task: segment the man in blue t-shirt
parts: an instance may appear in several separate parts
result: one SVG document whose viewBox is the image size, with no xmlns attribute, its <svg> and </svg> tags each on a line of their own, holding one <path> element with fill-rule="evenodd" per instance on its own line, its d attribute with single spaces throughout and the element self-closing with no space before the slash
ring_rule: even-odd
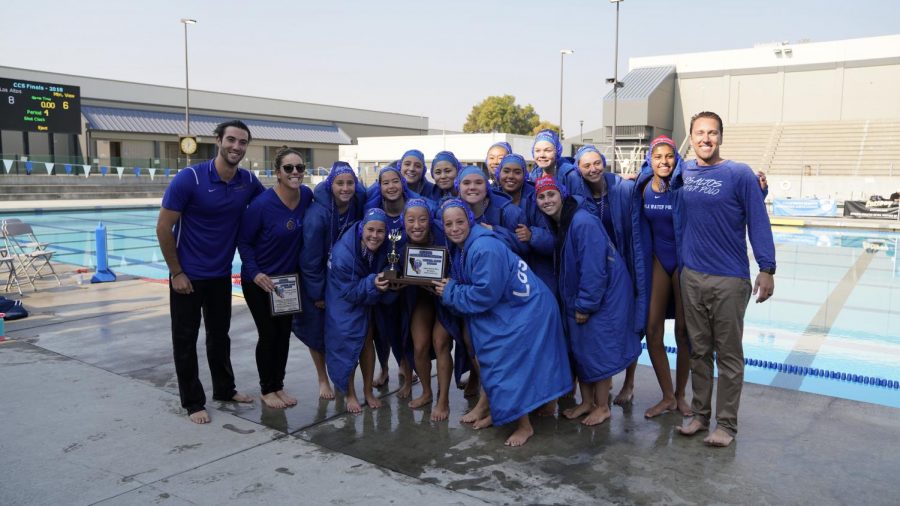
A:
<svg viewBox="0 0 900 506">
<path fill-rule="evenodd" d="M 249 129 L 242 121 L 234 120 L 219 124 L 215 130 L 218 153 L 214 159 L 183 169 L 176 174 L 164 195 L 156 229 L 160 247 L 170 272 L 170 309 L 174 358 L 181 402 L 193 423 L 206 424 L 211 420 L 205 408 L 206 397 L 199 378 L 196 346 L 202 314 L 206 332 L 207 357 L 213 384 L 213 400 L 229 402 L 252 402 L 252 398 L 236 390 L 230 358 L 231 272 L 239 225 L 243 213 L 250 201 L 265 189 L 251 172 L 237 166 L 245 155 L 251 137 Z"/>
<path fill-rule="evenodd" d="M 746 164 L 722 159 L 719 154 L 723 130 L 722 119 L 713 112 L 701 112 L 691 119 L 689 140 L 698 159 L 685 163 L 677 203 L 683 269 L 680 278 L 685 319 L 691 346 L 691 361 L 694 417 L 689 423 L 677 428 L 681 434 L 690 435 L 709 429 L 713 384 L 713 364 L 714 354 L 719 373 L 716 407 L 716 429 L 703 440 L 707 445 L 724 447 L 730 445 L 737 432 L 737 416 L 743 381 L 743 320 L 751 292 L 749 264 L 746 240 L 748 235 L 759 270 L 752 292 L 761 304 L 774 293 L 775 253 L 772 231 L 764 201 L 760 197 L 760 180 Z"/>
</svg>

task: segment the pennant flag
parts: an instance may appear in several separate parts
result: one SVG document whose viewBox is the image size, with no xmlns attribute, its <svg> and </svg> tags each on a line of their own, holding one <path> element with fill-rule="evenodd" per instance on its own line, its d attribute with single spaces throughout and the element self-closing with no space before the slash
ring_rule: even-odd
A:
<svg viewBox="0 0 900 506">
<path fill-rule="evenodd" d="M 53 163 L 45 162 L 45 165 L 47 170 L 47 174 L 50 175 L 52 174 L 53 168 L 55 164 Z"/>
<path fill-rule="evenodd" d="M 253 170 L 253 171 L 257 177 L 258 178 L 259 178 L 260 172 L 259 170 Z"/>
<path fill-rule="evenodd" d="M 165 177 L 167 177 L 167 178 L 171 176 L 171 170 L 170 168 L 166 168 L 164 174 L 165 172 Z"/>
<path fill-rule="evenodd" d="M 107 175 L 108 171 L 108 167 L 106 166 L 101 166 L 100 171 L 102 176 L 103 176 Z"/>
<path fill-rule="evenodd" d="M 118 174 L 119 179 L 121 179 L 125 168 L 120 166 L 115 168 Z"/>
<path fill-rule="evenodd" d="M 71 164 L 65 164 L 64 167 L 64 169 L 67 175 L 71 175 L 72 171 L 72 167 Z"/>
<path fill-rule="evenodd" d="M 134 173 L 136 177 L 138 177 L 140 176 L 141 168 L 137 167 L 136 166 L 133 170 Z"/>
<path fill-rule="evenodd" d="M 265 173 L 266 177 L 270 177 L 272 176 L 272 172 L 271 169 L 266 169 Z"/>
<path fill-rule="evenodd" d="M 82 165 L 83 171 L 84 169 L 84 174 L 86 178 L 88 177 L 91 171 L 92 167 L 91 165 Z"/>
<path fill-rule="evenodd" d="M 29 161 L 26 161 L 25 166 L 26 174 L 29 175 L 30 175 L 33 169 L 33 162 Z"/>
<path fill-rule="evenodd" d="M 150 174 L 151 180 L 152 181 L 153 181 L 157 168 L 149 168 L 148 170 Z"/>
<path fill-rule="evenodd" d="M 4 159 L 3 162 L 5 169 L 7 175 L 10 171 L 14 162 L 13 160 L 8 160 Z"/>
</svg>

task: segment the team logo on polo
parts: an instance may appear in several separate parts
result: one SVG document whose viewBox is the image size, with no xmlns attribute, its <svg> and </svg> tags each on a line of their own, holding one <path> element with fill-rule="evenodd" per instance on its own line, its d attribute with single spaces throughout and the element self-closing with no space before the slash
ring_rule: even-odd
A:
<svg viewBox="0 0 900 506">
<path fill-rule="evenodd" d="M 290 231 L 294 230 L 297 227 L 293 218 L 290 218 L 286 223 L 286 229 Z"/>
</svg>

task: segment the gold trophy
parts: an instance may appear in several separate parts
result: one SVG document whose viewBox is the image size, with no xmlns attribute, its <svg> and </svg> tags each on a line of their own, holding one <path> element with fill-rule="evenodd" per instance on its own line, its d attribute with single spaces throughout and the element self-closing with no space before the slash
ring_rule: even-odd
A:
<svg viewBox="0 0 900 506">
<path fill-rule="evenodd" d="M 391 243 L 391 250 L 387 256 L 388 268 L 383 271 L 383 278 L 392 281 L 398 280 L 399 275 L 396 266 L 400 258 L 396 248 L 396 243 L 400 241 L 402 237 L 402 232 L 398 228 L 389 233 L 387 238 Z"/>
</svg>

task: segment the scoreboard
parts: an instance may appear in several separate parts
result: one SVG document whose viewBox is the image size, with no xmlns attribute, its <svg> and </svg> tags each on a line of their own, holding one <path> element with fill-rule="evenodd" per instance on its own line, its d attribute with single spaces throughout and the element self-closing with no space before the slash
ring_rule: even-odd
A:
<svg viewBox="0 0 900 506">
<path fill-rule="evenodd" d="M 80 88 L 76 86 L 55 84 L 16 79 L 0 78 L 0 129 L 5 130 L 73 134 L 81 134 L 81 101 Z"/>
</svg>

